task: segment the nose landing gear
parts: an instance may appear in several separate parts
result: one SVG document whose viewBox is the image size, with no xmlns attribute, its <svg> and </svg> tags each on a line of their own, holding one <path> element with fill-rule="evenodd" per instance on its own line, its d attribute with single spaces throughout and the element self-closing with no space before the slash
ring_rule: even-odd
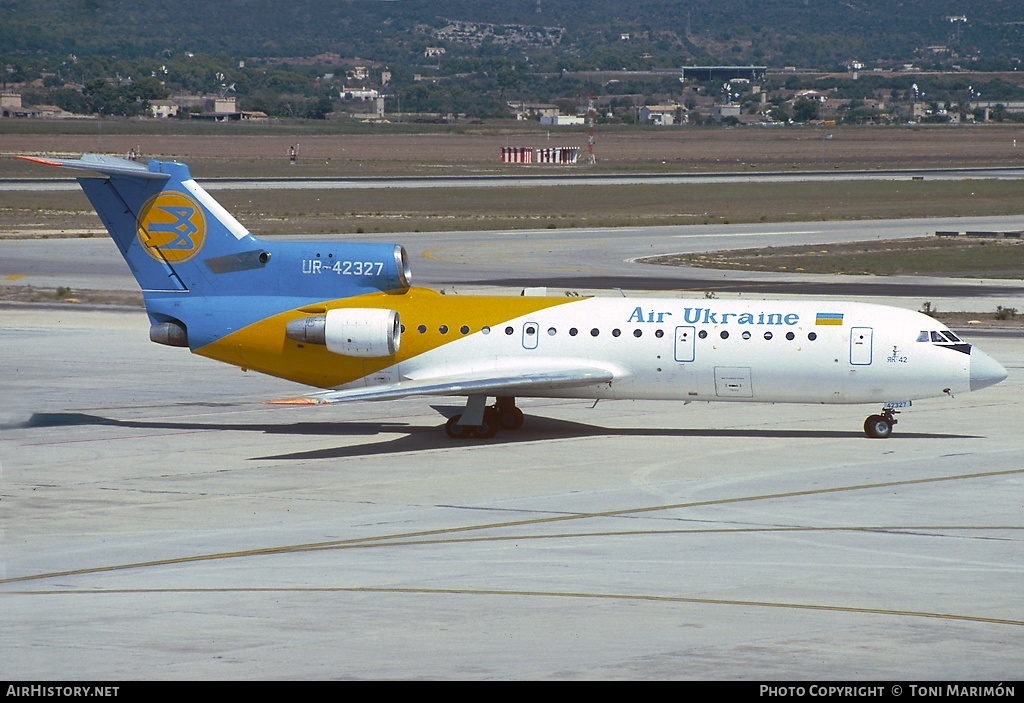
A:
<svg viewBox="0 0 1024 703">
<path fill-rule="evenodd" d="M 890 437 L 892 433 L 893 427 L 898 422 L 895 417 L 896 412 L 891 409 L 887 408 L 882 410 L 881 414 L 873 415 L 869 416 L 865 421 L 864 426 L 864 431 L 867 437 L 883 439 Z"/>
</svg>

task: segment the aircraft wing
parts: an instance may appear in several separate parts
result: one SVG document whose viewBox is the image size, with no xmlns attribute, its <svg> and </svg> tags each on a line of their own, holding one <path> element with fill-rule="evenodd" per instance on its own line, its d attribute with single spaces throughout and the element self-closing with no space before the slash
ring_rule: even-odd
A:
<svg viewBox="0 0 1024 703">
<path fill-rule="evenodd" d="M 501 395 L 528 395 L 549 390 L 588 386 L 611 382 L 616 376 L 611 370 L 598 367 L 576 367 L 547 370 L 532 370 L 517 374 L 510 374 L 507 370 L 497 373 L 490 371 L 403 381 L 394 383 L 353 389 L 323 391 L 299 397 L 270 402 L 286 404 L 326 404 L 360 400 L 386 400 L 418 395 L 438 396 Z"/>
</svg>

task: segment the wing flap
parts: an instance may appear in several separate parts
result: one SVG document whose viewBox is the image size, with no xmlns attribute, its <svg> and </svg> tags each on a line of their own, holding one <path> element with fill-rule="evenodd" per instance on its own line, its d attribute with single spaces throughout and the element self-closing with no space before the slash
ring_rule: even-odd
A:
<svg viewBox="0 0 1024 703">
<path fill-rule="evenodd" d="M 277 404 L 326 404 L 360 400 L 386 400 L 419 395 L 430 396 L 505 395 L 518 395 L 549 390 L 588 386 L 611 382 L 616 376 L 611 370 L 595 367 L 577 367 L 555 370 L 526 372 L 522 374 L 484 372 L 424 379 L 406 380 L 395 383 L 362 388 L 322 391 L 300 397 L 271 401 Z"/>
</svg>

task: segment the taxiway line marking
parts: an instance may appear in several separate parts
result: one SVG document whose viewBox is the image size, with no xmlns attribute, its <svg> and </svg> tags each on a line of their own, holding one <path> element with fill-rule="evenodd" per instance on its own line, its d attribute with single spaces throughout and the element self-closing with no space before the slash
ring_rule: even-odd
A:
<svg viewBox="0 0 1024 703">
<path fill-rule="evenodd" d="M 519 520 L 411 532 L 305 544 L 270 547 L 239 551 L 187 556 L 141 562 L 76 569 L 0 579 L 0 585 L 79 575 L 85 575 L 180 564 L 278 554 L 285 554 L 381 544 L 393 546 L 412 542 L 418 538 L 443 536 L 469 532 L 546 524 L 576 520 L 637 515 L 662 511 L 809 496 L 956 481 L 1024 474 L 1024 468 L 1018 469 L 913 479 L 760 495 L 718 499 L 594 512 L 574 513 Z"/>
<path fill-rule="evenodd" d="M 168 594 L 253 593 L 366 593 L 404 595 L 459 595 L 586 599 L 729 606 L 755 608 L 772 608 L 937 619 L 1024 627 L 1024 621 L 1019 620 L 959 614 L 820 604 L 705 598 L 646 594 L 606 593 L 479 589 L 380 588 L 376 587 L 236 587 L 232 588 L 176 588 L 142 589 L 80 590 L 72 591 L 58 590 L 15 592 L 20 595 L 133 595 Z"/>
</svg>

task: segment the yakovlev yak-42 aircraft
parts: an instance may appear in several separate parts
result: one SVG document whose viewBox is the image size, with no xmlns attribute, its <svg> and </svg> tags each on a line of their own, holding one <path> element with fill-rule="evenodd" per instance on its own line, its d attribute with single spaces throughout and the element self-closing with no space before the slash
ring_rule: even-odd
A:
<svg viewBox="0 0 1024 703">
<path fill-rule="evenodd" d="M 153 342 L 189 348 L 196 354 L 323 389 L 303 398 L 316 403 L 389 399 L 416 395 L 469 397 L 465 411 L 446 422 L 450 437 L 492 437 L 500 429 L 516 429 L 524 422 L 515 397 L 663 400 L 882 405 L 863 425 L 868 437 L 888 438 L 896 422 L 895 413 L 913 400 L 977 390 L 1001 382 L 1008 374 L 1002 365 L 934 319 L 913 311 L 877 305 L 828 301 L 745 301 L 661 299 L 447 296 L 411 285 L 406 250 L 393 244 L 258 240 L 193 180 L 184 163 L 151 161 L 147 165 L 91 154 L 79 160 L 23 159 L 86 171 L 78 180 L 142 287 Z"/>
</svg>

